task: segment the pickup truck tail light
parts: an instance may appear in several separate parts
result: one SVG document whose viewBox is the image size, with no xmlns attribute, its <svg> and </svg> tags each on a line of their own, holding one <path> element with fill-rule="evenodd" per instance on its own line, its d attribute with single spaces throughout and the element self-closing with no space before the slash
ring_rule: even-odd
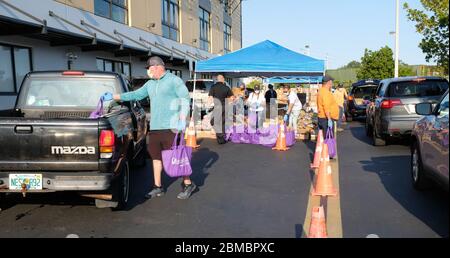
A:
<svg viewBox="0 0 450 258">
<path fill-rule="evenodd" d="M 381 108 L 384 109 L 391 109 L 396 106 L 398 105 L 402 105 L 402 103 L 400 99 L 392 99 L 390 100 L 383 100 L 381 104 Z"/>
<path fill-rule="evenodd" d="M 100 150 L 100 157 L 103 158 L 111 158 L 114 151 L 115 142 L 115 138 L 114 131 L 110 130 L 102 130 L 100 134 L 99 144 Z"/>
</svg>

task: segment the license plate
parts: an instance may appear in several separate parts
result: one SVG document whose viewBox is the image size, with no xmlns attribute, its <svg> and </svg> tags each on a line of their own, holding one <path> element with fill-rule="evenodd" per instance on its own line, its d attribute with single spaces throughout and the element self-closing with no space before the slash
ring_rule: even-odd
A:
<svg viewBox="0 0 450 258">
<path fill-rule="evenodd" d="M 42 190 L 42 174 L 10 174 L 9 177 L 9 189 L 12 190 L 22 190 L 22 184 L 26 185 L 27 190 Z"/>
</svg>

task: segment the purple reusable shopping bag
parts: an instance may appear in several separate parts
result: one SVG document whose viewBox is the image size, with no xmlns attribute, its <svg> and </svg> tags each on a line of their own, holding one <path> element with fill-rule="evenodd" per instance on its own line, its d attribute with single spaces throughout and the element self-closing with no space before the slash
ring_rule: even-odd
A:
<svg viewBox="0 0 450 258">
<path fill-rule="evenodd" d="M 328 128 L 324 142 L 324 143 L 328 145 L 329 157 L 332 158 L 336 157 L 337 153 L 336 146 L 336 140 L 334 137 L 333 133 L 333 129 L 332 128 Z"/>
<path fill-rule="evenodd" d="M 164 169 L 169 177 L 177 177 L 190 176 L 192 173 L 191 161 L 192 155 L 192 148 L 185 145 L 184 138 L 184 132 L 181 132 L 180 143 L 181 144 L 177 145 L 178 133 L 176 135 L 173 142 L 171 149 L 162 151 L 162 160 Z"/>
<path fill-rule="evenodd" d="M 293 146 L 296 142 L 295 135 L 295 130 L 288 130 L 288 129 L 285 125 L 286 139 L 286 146 L 289 147 Z"/>
<path fill-rule="evenodd" d="M 103 100 L 104 99 L 100 98 L 99 102 L 98 102 L 96 110 L 95 110 L 90 114 L 89 118 L 92 119 L 96 119 L 102 116 L 103 114 Z"/>
</svg>

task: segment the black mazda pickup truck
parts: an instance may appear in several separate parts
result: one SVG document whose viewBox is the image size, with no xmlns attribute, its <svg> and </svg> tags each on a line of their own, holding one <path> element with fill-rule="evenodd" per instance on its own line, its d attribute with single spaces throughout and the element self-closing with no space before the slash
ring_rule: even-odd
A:
<svg viewBox="0 0 450 258">
<path fill-rule="evenodd" d="M 130 167 L 145 165 L 146 154 L 145 139 L 147 130 L 146 115 L 139 102 L 104 102 L 103 113 L 99 118 L 90 118 L 90 113 L 96 110 L 100 97 L 106 92 L 118 94 L 128 91 L 130 86 L 125 78 L 118 74 L 105 72 L 59 71 L 31 72 L 24 79 L 14 109 L 1 113 L 5 116 L 0 117 L 0 195 L 7 193 L 19 193 L 25 197 L 30 194 L 63 191 L 75 191 L 84 196 L 94 198 L 97 207 L 102 208 L 108 207 L 122 209 L 126 207 L 130 193 Z"/>
</svg>

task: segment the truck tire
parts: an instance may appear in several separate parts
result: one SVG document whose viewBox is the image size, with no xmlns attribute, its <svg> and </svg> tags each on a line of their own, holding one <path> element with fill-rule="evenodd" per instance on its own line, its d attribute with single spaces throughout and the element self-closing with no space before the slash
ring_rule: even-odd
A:
<svg viewBox="0 0 450 258">
<path fill-rule="evenodd" d="M 141 168 L 146 166 L 146 161 L 148 157 L 146 146 L 146 144 L 145 142 L 143 148 L 140 152 L 135 158 L 132 163 L 132 166 L 136 168 Z"/>
<path fill-rule="evenodd" d="M 6 197 L 5 193 L 0 193 L 0 213 L 4 207 L 2 206 L 4 205 L 6 201 Z"/>
<path fill-rule="evenodd" d="M 109 201 L 97 199 L 95 200 L 95 204 L 97 208 L 111 208 L 115 209 L 120 210 L 126 209 L 128 203 L 130 192 L 130 168 L 128 160 L 125 160 L 119 175 L 114 179 L 111 184 L 112 196 L 112 201 Z"/>
<path fill-rule="evenodd" d="M 430 180 L 426 177 L 422 161 L 421 154 L 417 141 L 413 141 L 413 142 L 411 146 L 411 173 L 413 185 L 416 190 L 421 191 L 425 190 L 425 189 L 429 188 L 430 184 Z"/>
<path fill-rule="evenodd" d="M 378 136 L 378 133 L 376 129 L 376 127 L 374 124 L 372 132 L 373 144 L 375 146 L 386 146 L 387 144 L 386 140 L 380 136 Z"/>
</svg>

